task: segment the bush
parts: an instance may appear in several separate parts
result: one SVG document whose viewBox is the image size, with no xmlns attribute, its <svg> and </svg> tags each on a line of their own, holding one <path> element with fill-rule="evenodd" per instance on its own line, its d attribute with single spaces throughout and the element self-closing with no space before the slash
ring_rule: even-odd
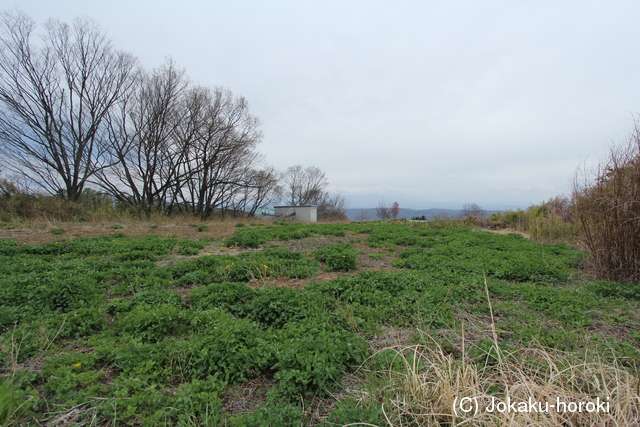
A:
<svg viewBox="0 0 640 427">
<path fill-rule="evenodd" d="M 228 247 L 233 246 L 239 246 L 247 248 L 256 248 L 267 241 L 269 239 L 265 234 L 253 229 L 241 228 L 231 237 L 225 240 L 224 245 Z"/>
<path fill-rule="evenodd" d="M 106 194 L 85 188 L 79 202 L 73 202 L 58 196 L 49 196 L 30 192 L 28 189 L 6 179 L 0 179 L 0 220 L 7 221 L 18 219 L 25 219 L 29 220 L 40 219 L 63 221 L 88 220 L 93 217 L 111 216 L 117 213 L 112 200 Z"/>
<path fill-rule="evenodd" d="M 205 243 L 201 241 L 190 241 L 186 240 L 178 243 L 178 253 L 181 255 L 197 255 L 200 251 L 205 245 Z"/>
<path fill-rule="evenodd" d="M 615 296 L 633 300 L 640 300 L 640 283 L 634 284 L 624 284 L 602 280 L 603 281 L 596 281 L 590 285 L 596 294 L 605 297 L 610 297 Z"/>
<path fill-rule="evenodd" d="M 636 282 L 640 277 L 640 121 L 636 121 L 635 129 L 626 145 L 611 148 L 607 159 L 600 163 L 593 173 L 585 173 L 581 181 L 576 178 L 573 185 L 573 196 L 576 215 L 584 243 L 591 252 L 594 270 L 598 278 L 615 281 Z"/>
</svg>

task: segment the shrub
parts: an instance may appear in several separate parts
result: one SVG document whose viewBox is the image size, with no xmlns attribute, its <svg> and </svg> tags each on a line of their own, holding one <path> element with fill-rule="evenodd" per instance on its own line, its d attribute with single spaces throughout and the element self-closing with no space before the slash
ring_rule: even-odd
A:
<svg viewBox="0 0 640 427">
<path fill-rule="evenodd" d="M 584 243 L 591 253 L 594 269 L 598 278 L 615 281 L 634 282 L 640 280 L 640 202 L 640 127 L 640 121 L 636 121 L 635 129 L 626 145 L 611 148 L 607 159 L 600 163 L 592 174 L 586 173 L 581 181 L 576 178 L 573 185 L 573 197 L 576 215 Z"/>
<path fill-rule="evenodd" d="M 597 281 L 591 284 L 591 286 L 595 293 L 601 296 L 608 297 L 615 296 L 625 298 L 625 299 L 640 300 L 640 283 L 634 284 L 623 284 L 616 282 L 607 281 L 601 280 L 603 281 Z"/>
<path fill-rule="evenodd" d="M 228 247 L 236 245 L 247 248 L 256 248 L 267 241 L 268 237 L 260 231 L 254 229 L 242 228 L 236 231 L 233 236 L 229 238 L 224 241 L 224 245 Z"/>
<path fill-rule="evenodd" d="M 302 259 L 296 260 L 283 261 L 283 265 L 286 269 L 284 274 L 287 277 L 292 279 L 297 278 L 306 278 L 315 276 L 319 272 L 320 268 L 320 264 L 316 261 L 311 259 Z"/>
<path fill-rule="evenodd" d="M 263 250 L 259 253 L 264 256 L 269 256 L 275 258 L 282 259 L 300 260 L 303 256 L 300 252 L 294 252 L 283 249 L 275 248 L 268 248 Z"/>
</svg>

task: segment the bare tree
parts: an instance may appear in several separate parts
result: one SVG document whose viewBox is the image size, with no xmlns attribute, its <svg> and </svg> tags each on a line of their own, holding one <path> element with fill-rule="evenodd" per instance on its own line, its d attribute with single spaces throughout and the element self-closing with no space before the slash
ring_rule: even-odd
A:
<svg viewBox="0 0 640 427">
<path fill-rule="evenodd" d="M 300 165 L 296 165 L 288 168 L 282 175 L 282 188 L 283 198 L 288 205 L 296 206 L 313 205 L 318 207 L 318 218 L 324 220 L 347 220 L 346 209 L 347 200 L 338 192 L 330 193 L 325 190 L 329 183 L 324 172 L 320 168 L 312 166 L 304 168 Z"/>
<path fill-rule="evenodd" d="M 391 218 L 392 216 L 392 207 L 389 205 L 383 200 L 378 202 L 378 204 L 376 208 L 376 215 L 379 219 L 386 220 Z"/>
<path fill-rule="evenodd" d="M 115 49 L 95 22 L 87 19 L 77 19 L 72 26 L 55 20 L 49 21 L 40 48 L 32 44 L 31 37 L 35 27 L 33 20 L 21 12 L 0 14 L 0 146 L 6 162 L 5 167 L 24 176 L 49 193 L 62 195 L 71 201 L 78 201 L 89 178 L 113 162 L 105 148 L 106 138 L 105 118 L 114 105 L 127 97 L 133 84 L 136 60 L 132 55 Z"/>
<path fill-rule="evenodd" d="M 188 114 L 180 130 L 182 139 L 189 152 L 189 160 L 185 165 L 185 179 L 179 190 L 178 198 L 194 212 L 202 218 L 207 218 L 217 209 L 232 206 L 242 190 L 255 185 L 251 181 L 257 167 L 264 159 L 254 150 L 262 138 L 262 133 L 258 128 L 261 122 L 249 113 L 249 104 L 244 97 L 234 97 L 230 90 L 223 88 L 206 89 L 199 86 L 190 90 L 186 99 Z"/>
<path fill-rule="evenodd" d="M 324 220 L 344 221 L 348 219 L 346 213 L 347 200 L 337 191 L 332 194 L 323 191 L 324 196 L 318 206 L 318 218 Z"/>
<path fill-rule="evenodd" d="M 370 221 L 371 219 L 366 211 L 362 210 L 364 211 L 362 211 L 356 215 L 355 220 L 357 222 L 359 222 Z"/>
<path fill-rule="evenodd" d="M 263 169 L 251 171 L 246 177 L 246 180 L 237 192 L 232 207 L 234 214 L 242 212 L 248 216 L 252 216 L 256 210 L 276 203 L 282 198 L 282 189 L 279 184 L 280 174 L 274 167 L 269 166 Z"/>
<path fill-rule="evenodd" d="M 286 203 L 292 206 L 315 205 L 320 205 L 325 196 L 325 189 L 328 183 L 325 173 L 317 167 L 311 166 L 304 168 L 300 165 L 296 165 L 288 168 L 283 174 L 283 190 Z"/>
<path fill-rule="evenodd" d="M 462 218 L 470 218 L 474 217 L 478 219 L 483 219 L 486 213 L 477 203 L 468 203 L 463 205 L 461 212 Z"/>
<path fill-rule="evenodd" d="M 168 196 L 179 180 L 182 170 L 181 165 L 186 162 L 187 150 L 177 141 L 176 130 L 185 114 L 181 98 L 187 84 L 183 70 L 178 69 L 172 60 L 168 60 L 159 68 L 143 76 L 139 79 L 135 94 L 118 105 L 109 116 L 110 142 L 109 147 L 111 155 L 118 160 L 116 164 L 100 173 L 98 184 L 120 201 L 139 207 L 148 216 L 154 211 L 164 211 Z"/>
</svg>

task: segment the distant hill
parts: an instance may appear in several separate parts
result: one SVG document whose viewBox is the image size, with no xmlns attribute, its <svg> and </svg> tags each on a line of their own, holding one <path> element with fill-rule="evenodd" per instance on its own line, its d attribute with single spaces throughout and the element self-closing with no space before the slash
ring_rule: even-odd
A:
<svg viewBox="0 0 640 427">
<path fill-rule="evenodd" d="M 438 216 L 445 218 L 460 217 L 460 210 L 456 209 L 446 209 L 436 208 L 419 210 L 407 208 L 400 208 L 398 218 L 410 219 L 414 217 L 420 217 L 424 215 L 426 219 L 432 219 Z M 376 208 L 347 208 L 346 213 L 347 217 L 352 221 L 378 220 L 376 213 Z M 498 210 L 486 210 L 486 214 L 487 216 L 493 213 L 502 212 Z"/>
</svg>

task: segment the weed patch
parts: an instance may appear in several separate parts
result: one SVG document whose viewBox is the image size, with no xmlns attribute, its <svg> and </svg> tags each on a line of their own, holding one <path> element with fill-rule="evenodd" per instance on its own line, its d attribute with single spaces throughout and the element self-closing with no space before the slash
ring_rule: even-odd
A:
<svg viewBox="0 0 640 427">
<path fill-rule="evenodd" d="M 154 235 L 134 237 L 118 232 L 102 237 L 65 237 L 40 245 L 21 245 L 15 240 L 0 240 L 0 421 L 8 425 L 69 424 L 168 425 L 329 425 L 359 422 L 380 425 L 492 425 L 513 423 L 627 425 L 638 412 L 637 378 L 640 338 L 637 285 L 605 281 L 585 282 L 579 278 L 582 254 L 566 246 L 537 243 L 518 236 L 471 231 L 464 223 L 408 223 L 396 222 L 310 224 L 288 223 L 236 225 L 222 247 L 211 252 L 212 239 L 197 232 L 202 223 L 189 227 L 197 241 Z M 519 413 L 511 420 L 497 414 L 460 416 L 452 412 L 453 400 L 473 391 L 482 399 L 567 397 L 572 399 L 609 398 L 613 406 L 608 418 L 585 414 L 541 417 L 534 421 Z M 238 399 L 243 384 L 262 382 L 261 391 L 240 414 L 229 409 L 231 399 Z M 363 251 L 372 260 L 388 258 L 395 270 L 373 270 L 357 262 Z"/>
</svg>

